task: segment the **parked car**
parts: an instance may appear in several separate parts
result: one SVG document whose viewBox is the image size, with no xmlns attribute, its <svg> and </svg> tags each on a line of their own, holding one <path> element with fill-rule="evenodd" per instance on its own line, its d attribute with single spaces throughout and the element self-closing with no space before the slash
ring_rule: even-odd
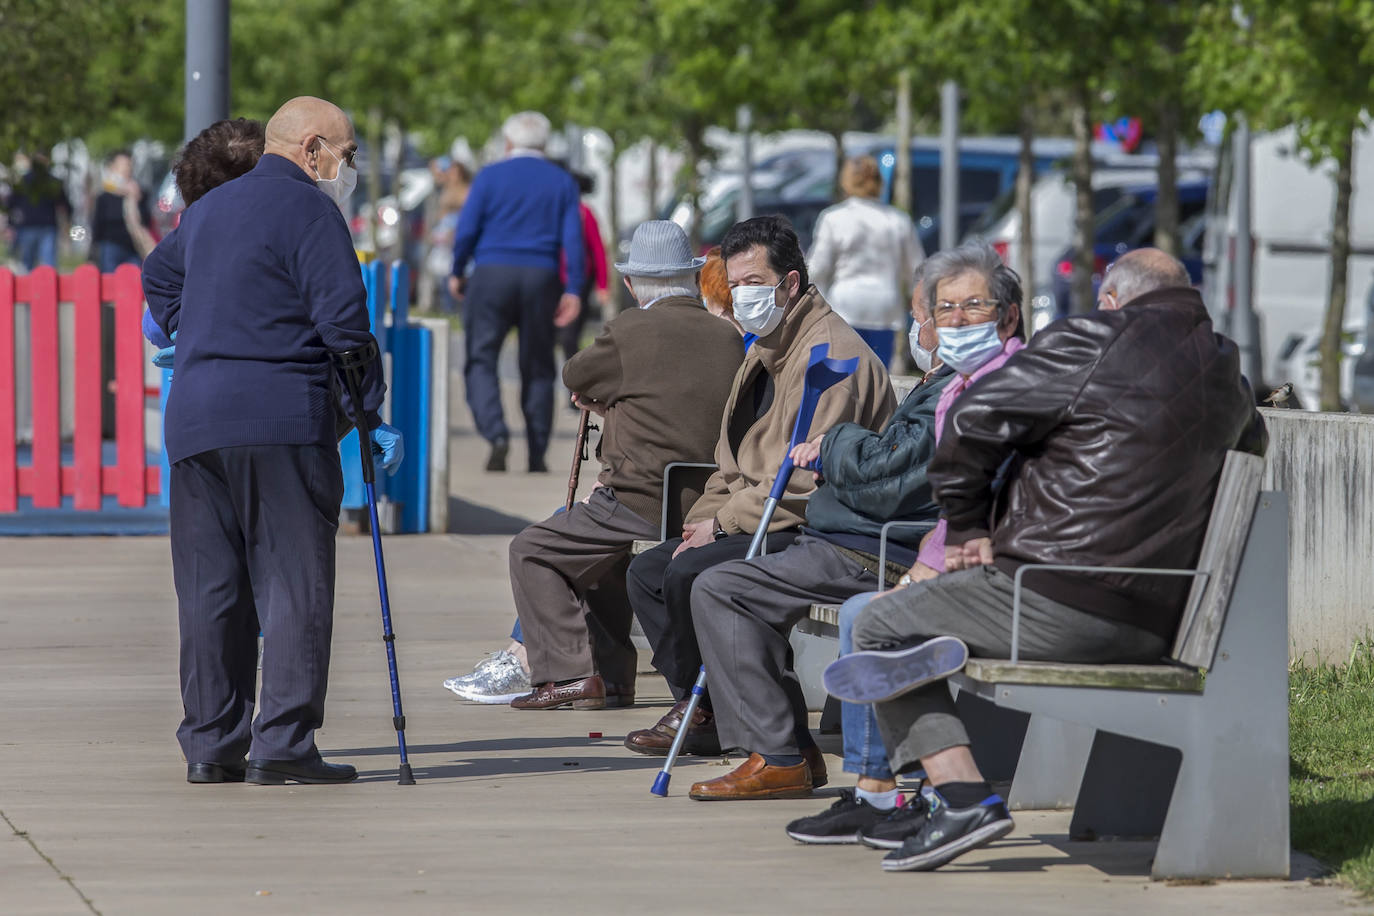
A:
<svg viewBox="0 0 1374 916">
<path fill-rule="evenodd" d="M 1158 190 L 1155 186 L 1122 189 L 1120 195 L 1097 215 L 1095 227 L 1094 262 L 1092 281 L 1094 298 L 1107 267 L 1119 256 L 1130 250 L 1152 245 L 1156 226 L 1155 212 Z M 1206 226 L 1205 211 L 1208 187 L 1207 180 L 1189 180 L 1178 183 L 1180 234 L 1180 257 L 1195 285 L 1201 285 L 1203 278 L 1202 249 Z M 1052 281 L 1052 319 L 1093 307 L 1091 303 L 1074 303 L 1071 298 L 1073 271 L 1077 249 L 1071 245 L 1056 258 Z"/>
</svg>

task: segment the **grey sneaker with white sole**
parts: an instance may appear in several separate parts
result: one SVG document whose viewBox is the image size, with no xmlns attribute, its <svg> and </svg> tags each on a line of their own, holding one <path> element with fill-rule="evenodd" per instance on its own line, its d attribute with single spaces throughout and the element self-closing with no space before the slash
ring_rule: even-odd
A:
<svg viewBox="0 0 1374 916">
<path fill-rule="evenodd" d="M 823 684 L 829 694 L 843 701 L 865 704 L 884 702 L 956 673 L 963 668 L 969 657 L 968 647 L 956 637 L 940 636 L 909 648 L 889 651 L 857 651 L 841 657 L 827 667 L 823 674 Z"/>
</svg>

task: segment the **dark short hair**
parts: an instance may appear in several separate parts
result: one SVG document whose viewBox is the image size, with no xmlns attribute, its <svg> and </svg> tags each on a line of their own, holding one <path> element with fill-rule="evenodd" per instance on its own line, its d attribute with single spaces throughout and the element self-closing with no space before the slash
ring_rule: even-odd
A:
<svg viewBox="0 0 1374 916">
<path fill-rule="evenodd" d="M 262 156 L 265 142 L 265 130 L 263 124 L 254 120 L 239 118 L 218 121 L 203 130 L 186 144 L 174 166 L 175 180 L 185 203 L 188 207 L 210 190 L 251 170 Z"/>
<path fill-rule="evenodd" d="M 792 271 L 798 271 L 800 278 L 800 287 L 803 292 L 809 287 L 809 277 L 804 257 L 798 237 L 791 223 L 784 217 L 776 215 L 755 217 L 735 223 L 726 233 L 720 244 L 722 258 L 726 261 L 756 246 L 764 246 L 770 268 L 781 277 Z"/>
</svg>

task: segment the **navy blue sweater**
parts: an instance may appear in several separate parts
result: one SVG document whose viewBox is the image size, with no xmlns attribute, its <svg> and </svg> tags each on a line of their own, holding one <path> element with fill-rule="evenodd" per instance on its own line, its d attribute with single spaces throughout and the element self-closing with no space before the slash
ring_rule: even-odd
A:
<svg viewBox="0 0 1374 916">
<path fill-rule="evenodd" d="M 485 167 L 476 175 L 459 217 L 454 246 L 454 272 L 462 277 L 470 258 L 478 265 L 486 264 L 559 269 L 560 248 L 567 262 L 565 292 L 580 295 L 585 271 L 585 260 L 577 183 L 567 171 L 537 155 L 517 155 Z"/>
<path fill-rule="evenodd" d="M 329 352 L 353 349 L 372 341 L 361 274 L 348 229 L 338 208 L 295 163 L 268 153 L 249 174 L 215 188 L 186 210 L 177 229 L 167 235 L 143 264 L 143 284 L 150 311 L 164 332 L 177 332 L 174 380 L 165 415 L 165 437 L 169 461 L 175 462 L 215 448 L 267 444 L 336 444 L 336 403 L 345 402 Z M 376 362 L 366 377 L 363 402 L 373 427 L 386 389 Z"/>
</svg>

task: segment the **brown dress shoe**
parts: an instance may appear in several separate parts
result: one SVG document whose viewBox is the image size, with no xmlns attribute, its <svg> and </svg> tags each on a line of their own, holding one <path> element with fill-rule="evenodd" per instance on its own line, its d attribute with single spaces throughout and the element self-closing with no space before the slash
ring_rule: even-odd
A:
<svg viewBox="0 0 1374 916">
<path fill-rule="evenodd" d="M 804 760 L 810 768 L 812 787 L 817 789 L 826 785 L 828 781 L 827 770 L 823 755 L 818 746 L 812 745 L 801 752 Z"/>
<path fill-rule="evenodd" d="M 593 675 L 586 678 L 560 685 L 555 682 L 548 682 L 536 685 L 533 691 L 512 701 L 510 705 L 518 709 L 550 709 L 568 706 L 574 709 L 600 709 L 606 706 L 606 687 L 600 675 Z"/>
<path fill-rule="evenodd" d="M 813 786 L 809 765 L 805 762 L 792 766 L 770 766 L 760 754 L 752 753 L 746 761 L 733 771 L 719 778 L 694 784 L 688 795 L 695 800 L 742 800 L 810 797 Z"/>
<path fill-rule="evenodd" d="M 605 702 L 606 708 L 622 708 L 633 707 L 635 700 L 635 689 L 633 683 L 627 685 L 615 684 L 607 682 L 605 686 L 606 693 Z"/>
<path fill-rule="evenodd" d="M 652 728 L 633 731 L 625 739 L 625 746 L 635 752 L 648 755 L 666 756 L 681 724 L 688 700 L 683 700 L 674 705 Z M 694 715 L 681 753 L 705 756 L 720 755 L 720 748 L 713 713 L 699 706 Z"/>
</svg>

